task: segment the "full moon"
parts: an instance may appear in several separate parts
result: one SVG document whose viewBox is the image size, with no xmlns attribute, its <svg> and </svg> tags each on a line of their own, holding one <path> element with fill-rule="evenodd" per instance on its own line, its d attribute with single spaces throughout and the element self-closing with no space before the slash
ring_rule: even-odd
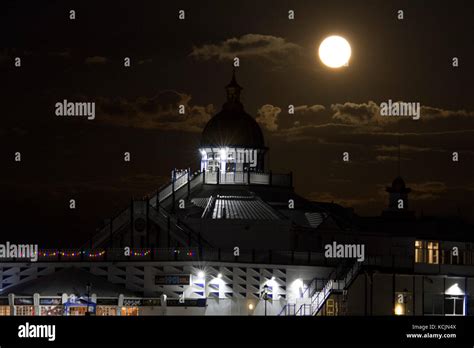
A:
<svg viewBox="0 0 474 348">
<path fill-rule="evenodd" d="M 349 42 L 341 36 L 329 36 L 323 40 L 319 47 L 319 56 L 322 62 L 327 66 L 331 68 L 339 68 L 345 66 L 347 66 L 351 55 L 351 48 Z"/>
</svg>

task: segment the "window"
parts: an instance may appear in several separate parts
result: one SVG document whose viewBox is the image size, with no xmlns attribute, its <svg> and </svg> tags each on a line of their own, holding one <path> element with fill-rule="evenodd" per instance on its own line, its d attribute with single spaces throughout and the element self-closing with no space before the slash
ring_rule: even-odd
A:
<svg viewBox="0 0 474 348">
<path fill-rule="evenodd" d="M 121 310 L 121 316 L 138 316 L 138 307 L 122 307 Z"/>
<path fill-rule="evenodd" d="M 411 311 L 412 298 L 411 293 L 410 293 L 406 291 L 402 292 L 396 292 L 395 295 L 395 299 L 394 314 L 397 315 L 410 315 Z"/>
<path fill-rule="evenodd" d="M 425 293 L 423 307 L 423 311 L 424 315 L 442 315 L 444 314 L 443 307 L 444 295 L 441 294 Z"/>
<path fill-rule="evenodd" d="M 415 242 L 415 262 L 418 263 L 422 263 L 424 262 L 423 247 L 423 242 L 418 240 L 416 241 Z"/>
<path fill-rule="evenodd" d="M 446 297 L 445 295 L 444 305 L 444 309 L 445 315 L 450 316 L 456 316 L 454 315 L 460 316 L 464 315 L 464 296 L 457 296 L 447 295 Z"/>
<path fill-rule="evenodd" d="M 328 299 L 326 303 L 326 315 L 329 316 L 334 316 L 335 314 L 335 303 L 334 299 Z"/>
<path fill-rule="evenodd" d="M 427 243 L 428 247 L 428 258 L 427 263 L 432 264 L 438 264 L 439 262 L 439 243 L 437 242 L 429 242 Z"/>
<path fill-rule="evenodd" d="M 73 306 L 69 307 L 69 315 L 72 316 L 82 316 L 86 314 L 87 310 L 87 306 Z"/>
<path fill-rule="evenodd" d="M 0 316 L 10 316 L 10 306 L 0 306 Z"/>
<path fill-rule="evenodd" d="M 117 313 L 117 307 L 115 306 L 97 306 L 96 315 L 99 316 L 115 316 Z"/>
<path fill-rule="evenodd" d="M 426 241 L 417 240 L 415 243 L 415 263 L 419 263 L 438 264 L 439 262 L 439 242 L 433 241 Z"/>
<path fill-rule="evenodd" d="M 34 314 L 34 306 L 25 306 L 19 305 L 21 306 L 16 306 L 16 315 L 19 316 L 33 316 Z"/>
<path fill-rule="evenodd" d="M 41 306 L 40 309 L 40 315 L 45 316 L 61 316 L 63 315 L 64 307 L 61 305 L 55 305 L 53 306 Z"/>
</svg>

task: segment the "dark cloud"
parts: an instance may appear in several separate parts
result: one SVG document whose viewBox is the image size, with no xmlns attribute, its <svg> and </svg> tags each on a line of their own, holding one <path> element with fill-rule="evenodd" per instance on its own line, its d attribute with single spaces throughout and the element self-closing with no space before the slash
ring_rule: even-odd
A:
<svg viewBox="0 0 474 348">
<path fill-rule="evenodd" d="M 148 59 L 143 59 L 138 61 L 138 63 L 139 65 L 151 63 L 154 60 L 151 58 L 146 58 Z"/>
<path fill-rule="evenodd" d="M 136 128 L 153 129 L 173 130 L 189 132 L 200 132 L 211 117 L 215 110 L 212 104 L 205 106 L 192 105 L 190 102 L 192 98 L 187 94 L 169 90 L 158 93 L 156 96 L 149 98 L 145 97 L 141 97 L 135 100 L 129 100 L 122 98 L 113 99 L 103 98 L 98 98 L 98 121 L 119 126 Z M 180 115 L 179 111 L 180 105 L 184 106 L 185 113 Z"/>
<path fill-rule="evenodd" d="M 87 57 L 85 60 L 85 64 L 103 64 L 107 62 L 109 60 L 105 57 L 101 56 L 93 56 L 91 57 Z"/>
<path fill-rule="evenodd" d="M 381 199 L 379 199 L 368 197 L 346 197 L 329 192 L 311 192 L 304 197 L 310 200 L 322 202 L 329 202 L 339 204 L 343 206 L 350 207 L 355 207 L 362 206 L 370 204 L 374 202 L 381 202 Z"/>
<path fill-rule="evenodd" d="M 194 47 L 190 55 L 195 58 L 201 60 L 208 60 L 212 59 L 225 60 L 231 60 L 237 57 L 257 57 L 266 58 L 270 60 L 275 60 L 299 53 L 302 48 L 298 45 L 287 41 L 283 38 L 269 35 L 253 34 L 247 34 L 237 38 L 230 38 L 217 44 L 206 44 L 198 47 Z"/>
</svg>

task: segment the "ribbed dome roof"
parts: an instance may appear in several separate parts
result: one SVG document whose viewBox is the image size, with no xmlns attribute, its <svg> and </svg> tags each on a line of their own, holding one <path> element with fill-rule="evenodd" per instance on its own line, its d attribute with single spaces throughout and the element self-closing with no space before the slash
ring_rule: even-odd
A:
<svg viewBox="0 0 474 348">
<path fill-rule="evenodd" d="M 232 80 L 226 87 L 227 93 L 227 101 L 223 106 L 222 110 L 218 113 L 208 122 L 203 131 L 201 139 L 201 147 L 210 146 L 218 147 L 229 146 L 252 148 L 265 148 L 262 130 L 254 118 L 245 112 L 244 108 L 240 100 L 240 91 L 243 89 L 237 84 L 234 72 Z"/>
</svg>

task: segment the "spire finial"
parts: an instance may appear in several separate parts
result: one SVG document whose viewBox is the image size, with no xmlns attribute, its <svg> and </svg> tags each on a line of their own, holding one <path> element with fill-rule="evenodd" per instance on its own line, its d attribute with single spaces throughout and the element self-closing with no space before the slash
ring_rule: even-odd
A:
<svg viewBox="0 0 474 348">
<path fill-rule="evenodd" d="M 228 103 L 229 102 L 233 103 L 235 102 L 239 102 L 240 97 L 240 93 L 242 89 L 242 87 L 238 84 L 236 80 L 235 67 L 233 67 L 232 76 L 231 82 L 226 86 Z"/>
<path fill-rule="evenodd" d="M 236 81 L 236 77 L 235 75 L 236 71 L 235 67 L 233 67 L 232 72 L 232 78 L 231 83 L 237 83 Z"/>
</svg>

